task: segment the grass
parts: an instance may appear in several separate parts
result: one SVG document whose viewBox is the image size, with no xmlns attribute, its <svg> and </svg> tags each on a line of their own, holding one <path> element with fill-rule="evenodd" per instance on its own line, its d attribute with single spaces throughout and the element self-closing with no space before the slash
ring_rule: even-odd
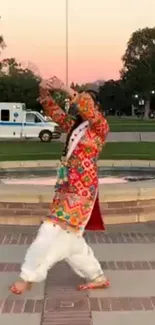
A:
<svg viewBox="0 0 155 325">
<path fill-rule="evenodd" d="M 155 122 L 154 118 L 153 120 L 149 119 L 150 120 L 134 118 L 122 117 L 121 118 L 117 117 L 108 117 L 108 121 L 110 126 L 110 131 L 113 132 L 155 132 Z"/>
<path fill-rule="evenodd" d="M 56 142 L 45 143 L 32 141 L 33 142 L 27 141 L 3 141 L 5 142 L 0 142 L 0 161 L 13 161 L 18 160 L 16 161 L 23 160 L 50 160 L 59 159 L 64 145 L 62 143 Z"/>
<path fill-rule="evenodd" d="M 59 159 L 61 155 L 63 144 L 58 142 L 45 143 L 37 142 L 11 142 L 5 141 L 0 143 L 0 161 L 15 161 L 24 160 L 22 161 L 31 160 L 50 160 Z M 155 144 L 150 142 L 133 142 L 135 143 L 128 142 L 123 143 L 107 143 L 104 147 L 99 159 L 112 159 L 116 160 L 122 159 L 127 160 L 131 159 L 150 160 L 155 160 Z"/>
</svg>

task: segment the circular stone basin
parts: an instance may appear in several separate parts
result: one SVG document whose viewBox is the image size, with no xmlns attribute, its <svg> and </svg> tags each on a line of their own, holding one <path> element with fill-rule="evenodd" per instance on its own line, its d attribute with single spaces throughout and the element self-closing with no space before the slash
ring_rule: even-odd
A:
<svg viewBox="0 0 155 325">
<path fill-rule="evenodd" d="M 134 167 L 130 166 L 126 168 L 123 162 L 121 166 L 99 167 L 100 203 L 101 212 L 104 218 L 106 224 L 133 223 L 155 221 L 155 217 L 154 213 L 155 209 L 155 168 L 150 166 L 146 167 Z M 33 164 L 33 167 L 20 166 L 16 168 L 9 167 L 0 170 L 0 223 L 5 224 L 39 225 L 41 218 L 49 213 L 49 206 L 51 203 L 52 197 L 54 194 L 54 185 L 56 181 L 56 168 L 57 164 L 46 167 L 40 167 L 37 165 Z"/>
<path fill-rule="evenodd" d="M 57 172 L 56 168 L 35 168 L 28 169 L 24 168 L 22 169 L 12 169 L 4 171 L 0 171 L 0 175 L 1 183 L 11 185 L 37 185 L 54 186 L 56 182 L 56 176 Z M 99 184 L 122 184 L 139 181 L 155 179 L 155 170 L 151 170 L 147 169 L 147 170 L 142 169 L 142 170 L 137 169 L 109 168 L 99 168 Z"/>
<path fill-rule="evenodd" d="M 23 179 L 4 179 L 3 178 L 2 183 L 6 184 L 15 185 L 39 185 L 54 186 L 56 182 L 56 178 L 52 178 L 48 177 L 46 178 L 41 178 Z M 127 183 L 128 181 L 124 179 L 111 177 L 106 177 L 108 178 L 99 178 L 99 184 L 110 184 L 123 183 Z"/>
</svg>

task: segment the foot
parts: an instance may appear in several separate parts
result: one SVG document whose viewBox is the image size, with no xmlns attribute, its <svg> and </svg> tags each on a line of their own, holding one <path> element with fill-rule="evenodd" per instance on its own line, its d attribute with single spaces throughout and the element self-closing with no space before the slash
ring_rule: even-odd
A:
<svg viewBox="0 0 155 325">
<path fill-rule="evenodd" d="M 16 282 L 9 288 L 11 292 L 12 293 L 16 295 L 20 295 L 29 290 L 31 290 L 32 284 L 31 282 L 19 281 L 21 282 Z"/>
<path fill-rule="evenodd" d="M 109 279 L 108 281 L 107 279 L 103 281 L 98 281 L 98 282 L 96 281 L 81 285 L 77 288 L 77 289 L 81 291 L 82 290 L 86 290 L 101 289 L 105 289 L 109 287 L 110 285 Z"/>
</svg>

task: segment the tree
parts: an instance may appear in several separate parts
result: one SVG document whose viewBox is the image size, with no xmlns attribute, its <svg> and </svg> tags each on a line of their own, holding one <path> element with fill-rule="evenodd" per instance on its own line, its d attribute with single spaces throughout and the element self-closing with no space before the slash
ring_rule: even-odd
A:
<svg viewBox="0 0 155 325">
<path fill-rule="evenodd" d="M 6 46 L 2 35 L 0 35 L 0 48 L 2 49 L 6 48 L 4 47 Z"/>
<path fill-rule="evenodd" d="M 71 88 L 78 92 L 84 91 L 86 87 L 86 85 L 84 84 L 80 84 L 82 85 L 72 82 L 71 84 Z"/>
<path fill-rule="evenodd" d="M 39 83 L 41 79 L 38 75 L 38 70 L 35 65 L 31 63 L 27 65 L 28 67 L 23 68 L 24 64 L 17 62 L 15 58 L 7 58 L 2 60 L 0 70 L 1 70 L 0 85 L 0 101 L 5 102 L 22 102 L 26 103 L 26 107 L 32 109 L 41 111 L 41 106 L 36 99 L 39 97 Z M 60 92 L 54 91 L 52 94 L 57 103 L 63 108 L 65 108 L 65 101 L 66 95 L 64 92 Z M 32 67 L 33 71 L 29 68 Z"/>
<path fill-rule="evenodd" d="M 0 35 L 0 53 L 1 55 L 1 50 L 3 50 L 6 46 L 5 41 L 4 43 L 4 39 L 2 35 Z M 1 20 L 1 16 L 0 18 Z"/>
<path fill-rule="evenodd" d="M 104 85 L 105 81 L 103 80 L 96 80 L 96 81 L 83 84 L 77 84 L 76 82 L 76 85 L 73 81 L 71 84 L 71 88 L 72 88 L 79 92 L 80 91 L 84 91 L 86 89 L 92 89 L 96 91 L 98 91 L 100 87 Z"/>
<path fill-rule="evenodd" d="M 155 27 L 153 28 L 148 28 L 140 29 L 133 33 L 128 41 L 127 48 L 124 55 L 122 59 L 123 63 L 123 68 L 121 72 L 121 77 L 125 84 L 127 88 L 131 91 L 133 95 L 137 93 L 138 94 L 145 99 L 145 117 L 148 117 L 150 108 L 151 93 L 155 88 Z"/>
<path fill-rule="evenodd" d="M 27 69 L 23 69 L 20 63 L 19 63 L 13 58 L 9 58 L 4 60 L 1 62 L 1 69 L 2 73 L 0 79 L 0 101 L 5 102 L 22 102 L 26 103 L 27 108 L 36 109 L 40 109 L 40 105 L 38 104 L 37 99 L 39 96 L 39 89 L 38 85 L 40 81 L 40 78 L 34 75 L 34 74 L 31 70 Z"/>
<path fill-rule="evenodd" d="M 1 51 L 6 47 L 5 41 L 4 43 L 4 39 L 2 35 L 0 35 L 0 53 L 1 55 Z M 0 62 L 0 70 L 1 70 L 1 60 Z M 0 71 L 0 75 L 1 75 L 1 71 Z M 1 20 L 1 16 L 0 18 Z"/>
<path fill-rule="evenodd" d="M 120 80 L 110 80 L 106 82 L 105 82 L 103 86 L 100 87 L 99 92 L 99 97 L 103 110 L 107 110 L 107 111 L 111 110 L 116 113 L 120 115 L 121 115 L 122 112 L 125 111 L 126 107 L 130 106 L 130 97 L 126 91 L 126 90 L 122 81 Z"/>
<path fill-rule="evenodd" d="M 17 62 L 15 58 L 5 58 L 7 59 L 3 59 L 1 62 L 1 66 L 0 68 L 2 73 L 7 75 L 14 76 L 12 75 L 17 75 L 19 73 L 20 69 L 20 63 L 17 63 Z"/>
</svg>

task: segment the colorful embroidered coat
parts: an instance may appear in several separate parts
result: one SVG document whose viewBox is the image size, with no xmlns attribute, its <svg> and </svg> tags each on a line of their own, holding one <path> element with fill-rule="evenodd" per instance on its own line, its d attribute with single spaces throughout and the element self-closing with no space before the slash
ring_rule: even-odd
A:
<svg viewBox="0 0 155 325">
<path fill-rule="evenodd" d="M 100 112 L 93 107 L 93 102 L 88 94 L 81 95 L 78 104 L 78 109 L 79 113 L 87 123 L 83 123 L 86 129 L 84 130 L 75 129 L 74 134 L 74 138 L 79 137 L 78 141 L 76 140 L 77 144 L 71 149 L 72 153 L 68 160 L 69 171 L 67 183 L 55 187 L 55 194 L 51 206 L 51 212 L 49 218 L 52 222 L 57 223 L 66 229 L 82 234 L 90 218 L 98 193 L 98 181 L 97 160 L 105 141 L 109 129 L 107 121 Z M 40 101 L 46 112 L 53 120 L 60 125 L 64 132 L 68 133 L 71 129 L 74 122 L 73 118 L 65 113 L 54 101 L 49 94 L 46 98 L 45 95 L 46 91 L 42 91 L 41 94 Z M 82 131 L 82 137 L 78 136 Z"/>
</svg>

